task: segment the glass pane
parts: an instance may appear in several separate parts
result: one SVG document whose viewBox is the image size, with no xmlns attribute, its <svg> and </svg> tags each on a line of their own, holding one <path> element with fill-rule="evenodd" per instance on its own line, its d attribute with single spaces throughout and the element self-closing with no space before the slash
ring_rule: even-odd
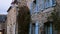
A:
<svg viewBox="0 0 60 34">
<path fill-rule="evenodd" d="M 52 34 L 52 23 L 50 23 L 50 34 Z"/>
<path fill-rule="evenodd" d="M 32 25 L 30 23 L 29 34 L 31 34 Z"/>
<path fill-rule="evenodd" d="M 41 11 L 39 10 L 44 10 L 44 0 L 40 0 L 40 2 L 38 4 L 38 10 Z"/>
<path fill-rule="evenodd" d="M 35 23 L 33 23 L 31 29 L 32 27 L 31 31 L 31 34 L 35 34 Z"/>
<path fill-rule="evenodd" d="M 50 27 L 48 25 L 48 34 L 50 34 Z"/>
<path fill-rule="evenodd" d="M 48 0 L 46 0 L 44 1 L 45 5 L 45 8 L 49 8 L 47 7 L 48 5 Z"/>
<path fill-rule="evenodd" d="M 39 31 L 38 22 L 36 22 L 35 33 L 36 34 L 38 34 Z"/>
<path fill-rule="evenodd" d="M 56 4 L 56 0 L 52 0 L 53 3 L 52 4 L 54 7 Z"/>
</svg>

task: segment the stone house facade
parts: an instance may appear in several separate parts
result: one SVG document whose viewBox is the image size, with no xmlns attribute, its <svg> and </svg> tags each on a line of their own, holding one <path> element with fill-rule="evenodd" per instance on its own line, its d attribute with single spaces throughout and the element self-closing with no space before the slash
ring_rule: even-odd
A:
<svg viewBox="0 0 60 34">
<path fill-rule="evenodd" d="M 15 1 L 17 0 L 13 0 L 11 4 L 11 5 L 7 11 L 8 12 L 7 19 L 7 34 L 18 34 L 18 27 L 17 18 L 19 7 L 27 6 L 26 3 L 26 1 L 24 0 L 25 1 L 19 0 Z M 18 1 L 18 2 L 17 3 L 17 1 Z M 20 4 L 20 2 L 21 2 L 21 3 Z"/>
<path fill-rule="evenodd" d="M 45 1 L 44 0 L 14 0 L 14 1 L 13 0 L 11 4 L 13 5 L 8 9 L 8 16 L 7 16 L 7 34 L 14 34 L 18 32 L 18 29 L 15 30 L 16 27 L 16 25 L 19 26 L 17 25 L 17 21 L 16 21 L 17 15 L 18 15 L 18 10 L 19 10 L 19 7 L 27 6 L 30 9 L 30 13 L 31 13 L 31 23 L 30 24 L 29 34 L 53 34 L 52 30 L 54 29 L 52 27 L 53 26 L 51 21 L 51 19 L 49 21 L 47 20 L 48 16 L 50 16 L 52 11 L 53 12 L 54 11 L 54 8 L 56 4 L 56 1 L 55 0 L 45 0 Z M 50 24 L 48 25 L 48 24 Z M 19 28 L 17 27 L 17 28 Z M 17 30 L 17 31 L 16 31 Z"/>
<path fill-rule="evenodd" d="M 30 8 L 31 12 L 31 17 L 32 21 L 30 22 L 32 22 L 30 26 L 31 28 L 30 27 L 30 32 L 28 33 L 32 34 L 36 34 L 34 33 L 39 34 L 53 34 L 52 30 L 53 32 L 53 30 L 52 26 L 53 27 L 51 20 L 52 19 L 47 20 L 48 18 L 51 14 L 51 12 L 55 11 L 54 10 L 55 4 L 56 6 L 56 1 L 54 0 L 44 0 L 46 1 L 42 0 L 34 0 L 31 4 Z M 33 28 L 33 33 L 32 31 Z M 36 25 L 33 25 L 34 24 Z M 49 24 L 49 25 L 48 26 L 48 24 Z"/>
<path fill-rule="evenodd" d="M 11 5 L 8 11 L 7 20 L 7 34 L 15 34 L 16 24 L 16 7 L 13 7 Z"/>
</svg>

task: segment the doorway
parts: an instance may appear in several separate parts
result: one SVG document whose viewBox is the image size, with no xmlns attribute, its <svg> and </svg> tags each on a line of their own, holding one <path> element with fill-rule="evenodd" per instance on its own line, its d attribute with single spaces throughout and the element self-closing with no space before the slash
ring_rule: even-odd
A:
<svg viewBox="0 0 60 34">
<path fill-rule="evenodd" d="M 1 30 L 0 29 L 0 34 L 4 34 L 4 31 L 5 29 Z"/>
</svg>

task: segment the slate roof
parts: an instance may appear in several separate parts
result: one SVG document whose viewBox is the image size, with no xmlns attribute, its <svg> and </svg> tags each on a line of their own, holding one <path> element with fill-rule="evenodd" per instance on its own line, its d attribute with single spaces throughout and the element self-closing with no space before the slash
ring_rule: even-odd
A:
<svg viewBox="0 0 60 34">
<path fill-rule="evenodd" d="M 6 15 L 0 15 L 0 23 L 4 22 L 3 23 L 6 21 L 7 17 Z"/>
</svg>

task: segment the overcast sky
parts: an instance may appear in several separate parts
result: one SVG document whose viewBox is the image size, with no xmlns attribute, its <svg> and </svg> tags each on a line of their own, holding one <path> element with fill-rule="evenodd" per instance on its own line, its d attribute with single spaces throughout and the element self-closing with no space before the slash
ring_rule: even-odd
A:
<svg viewBox="0 0 60 34">
<path fill-rule="evenodd" d="M 7 14 L 7 11 L 11 4 L 12 0 L 0 0 L 0 14 Z"/>
</svg>

